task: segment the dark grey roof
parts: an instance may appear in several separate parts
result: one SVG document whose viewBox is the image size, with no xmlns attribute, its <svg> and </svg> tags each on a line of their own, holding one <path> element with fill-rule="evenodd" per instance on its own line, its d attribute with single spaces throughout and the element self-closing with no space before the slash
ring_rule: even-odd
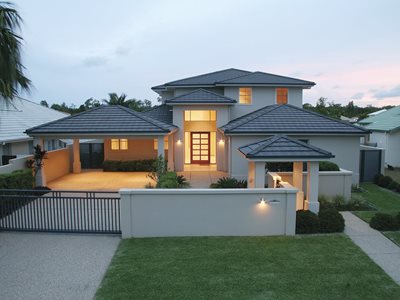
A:
<svg viewBox="0 0 400 300">
<path fill-rule="evenodd" d="M 203 104 L 201 103 L 212 104 L 232 104 L 236 103 L 236 100 L 216 93 L 202 89 L 198 89 L 191 92 L 166 100 L 165 103 L 170 104 L 186 104 L 188 103 L 193 104 L 198 103 Z"/>
<path fill-rule="evenodd" d="M 173 124 L 173 118 L 172 107 L 164 104 L 158 106 L 156 106 L 148 110 L 143 112 L 145 115 L 152 118 L 163 122 L 169 124 Z"/>
<path fill-rule="evenodd" d="M 338 120 L 333 119 L 304 109 L 287 104 L 283 105 L 275 105 L 267 106 L 231 121 L 220 128 L 225 134 L 313 134 L 351 134 L 366 135 L 368 131 L 360 127 Z"/>
<path fill-rule="evenodd" d="M 276 135 L 261 141 L 243 146 L 237 149 L 249 159 L 328 159 L 334 157 L 331 153 L 322 149 L 289 137 L 282 135 Z"/>
<path fill-rule="evenodd" d="M 162 90 L 168 87 L 180 87 L 191 86 L 204 87 L 215 86 L 238 85 L 271 85 L 276 86 L 283 85 L 281 86 L 294 85 L 308 87 L 315 85 L 315 83 L 309 81 L 288 77 L 267 73 L 256 71 L 258 72 L 253 72 L 231 68 L 229 69 L 209 73 L 169 82 L 161 85 L 152 87 L 153 90 Z"/>
<path fill-rule="evenodd" d="M 191 77 L 165 83 L 165 84 L 153 87 L 152 89 L 162 89 L 168 86 L 209 86 L 215 85 L 216 82 L 234 78 L 240 76 L 252 73 L 251 72 L 232 68 L 231 68 L 227 69 L 209 73 L 204 74 Z"/>
<path fill-rule="evenodd" d="M 29 135 L 52 134 L 58 134 L 62 135 L 77 134 L 99 135 L 104 134 L 145 134 L 168 133 L 176 127 L 174 126 L 149 117 L 144 114 L 119 105 L 104 105 L 78 114 L 77 114 L 38 126 L 31 128 L 26 131 Z"/>
<path fill-rule="evenodd" d="M 272 86 L 281 85 L 285 85 L 312 86 L 316 84 L 313 82 L 303 80 L 284 76 L 267 73 L 257 71 L 255 72 L 238 77 L 222 81 L 220 81 L 215 85 L 220 85 L 224 86 L 225 85 L 274 85 Z"/>
</svg>

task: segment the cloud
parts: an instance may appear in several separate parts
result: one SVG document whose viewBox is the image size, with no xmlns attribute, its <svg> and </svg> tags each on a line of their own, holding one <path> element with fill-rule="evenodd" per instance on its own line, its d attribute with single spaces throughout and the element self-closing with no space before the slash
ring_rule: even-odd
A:
<svg viewBox="0 0 400 300">
<path fill-rule="evenodd" d="M 378 91 L 374 94 L 374 98 L 375 97 L 379 99 L 390 98 L 396 97 L 400 97 L 400 85 L 398 85 L 393 88 L 388 90 L 382 90 Z"/>
<path fill-rule="evenodd" d="M 340 86 L 339 85 L 335 85 L 331 88 L 336 89 L 340 89 Z"/>
<path fill-rule="evenodd" d="M 88 57 L 84 59 L 83 60 L 82 65 L 86 67 L 93 67 L 102 66 L 106 64 L 107 64 L 107 58 L 102 56 L 90 56 L 92 57 Z"/>
<path fill-rule="evenodd" d="M 125 45 L 122 45 L 115 50 L 115 55 L 118 56 L 126 56 L 130 53 L 131 49 L 130 47 Z"/>
<path fill-rule="evenodd" d="M 351 99 L 358 100 L 363 98 L 364 97 L 364 93 L 359 92 L 357 93 L 352 96 L 351 95 Z"/>
</svg>

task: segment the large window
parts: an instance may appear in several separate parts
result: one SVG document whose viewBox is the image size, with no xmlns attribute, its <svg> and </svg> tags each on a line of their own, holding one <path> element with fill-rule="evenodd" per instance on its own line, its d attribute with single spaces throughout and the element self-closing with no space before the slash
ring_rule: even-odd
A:
<svg viewBox="0 0 400 300">
<path fill-rule="evenodd" d="M 239 103 L 242 104 L 251 104 L 252 102 L 252 89 L 250 88 L 239 88 Z"/>
<path fill-rule="evenodd" d="M 111 149 L 114 150 L 127 150 L 128 148 L 128 140 L 126 139 L 111 139 Z"/>
<path fill-rule="evenodd" d="M 288 89 L 286 88 L 277 88 L 276 91 L 276 103 L 279 104 L 287 104 L 288 102 Z"/>
<path fill-rule="evenodd" d="M 214 110 L 187 110 L 185 111 L 185 115 L 184 117 L 185 121 L 216 121 L 216 111 Z"/>
<path fill-rule="evenodd" d="M 167 135 L 164 139 L 164 150 L 168 150 L 168 138 Z M 158 150 L 158 140 L 157 138 L 153 140 L 154 146 L 154 150 Z"/>
</svg>

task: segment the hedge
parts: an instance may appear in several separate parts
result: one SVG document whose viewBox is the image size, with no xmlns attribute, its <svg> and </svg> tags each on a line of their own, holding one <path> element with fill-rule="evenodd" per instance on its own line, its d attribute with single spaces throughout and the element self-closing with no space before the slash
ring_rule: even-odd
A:
<svg viewBox="0 0 400 300">
<path fill-rule="evenodd" d="M 0 189 L 32 189 L 33 187 L 34 178 L 31 169 L 25 169 L 23 170 L 18 170 L 8 174 L 0 174 Z"/>
<path fill-rule="evenodd" d="M 340 171 L 340 169 L 338 165 L 332 162 L 326 161 L 323 161 L 319 162 L 319 171 Z"/>
<path fill-rule="evenodd" d="M 146 160 L 142 160 L 122 161 L 118 161 L 108 160 L 103 162 L 103 171 L 114 172 L 151 172 L 153 169 L 154 164 L 156 160 L 154 159 L 148 159 Z"/>
<path fill-rule="evenodd" d="M 374 177 L 373 182 L 376 184 L 381 187 L 400 193 L 400 184 L 392 179 L 390 176 L 385 176 L 381 174 L 378 174 Z"/>
<path fill-rule="evenodd" d="M 337 210 L 333 208 L 327 209 L 321 209 L 318 215 L 310 211 L 306 210 L 300 210 L 296 212 L 296 233 L 299 234 L 324 233 L 343 232 L 345 225 L 344 218 Z"/>
</svg>

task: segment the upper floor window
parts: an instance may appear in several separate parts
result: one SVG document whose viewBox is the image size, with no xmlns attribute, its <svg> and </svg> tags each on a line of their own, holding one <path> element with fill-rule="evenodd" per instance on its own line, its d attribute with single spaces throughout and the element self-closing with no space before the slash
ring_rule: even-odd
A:
<svg viewBox="0 0 400 300">
<path fill-rule="evenodd" d="M 214 110 L 186 110 L 184 113 L 184 120 L 187 121 L 216 121 L 216 111 Z"/>
<path fill-rule="evenodd" d="M 276 91 L 276 103 L 279 104 L 287 104 L 288 102 L 288 89 L 286 88 L 277 88 Z"/>
<path fill-rule="evenodd" d="M 111 149 L 114 150 L 127 150 L 128 148 L 128 140 L 126 139 L 111 139 Z"/>
<path fill-rule="evenodd" d="M 252 89 L 250 88 L 239 88 L 239 103 L 242 104 L 251 104 L 252 102 Z"/>
</svg>

